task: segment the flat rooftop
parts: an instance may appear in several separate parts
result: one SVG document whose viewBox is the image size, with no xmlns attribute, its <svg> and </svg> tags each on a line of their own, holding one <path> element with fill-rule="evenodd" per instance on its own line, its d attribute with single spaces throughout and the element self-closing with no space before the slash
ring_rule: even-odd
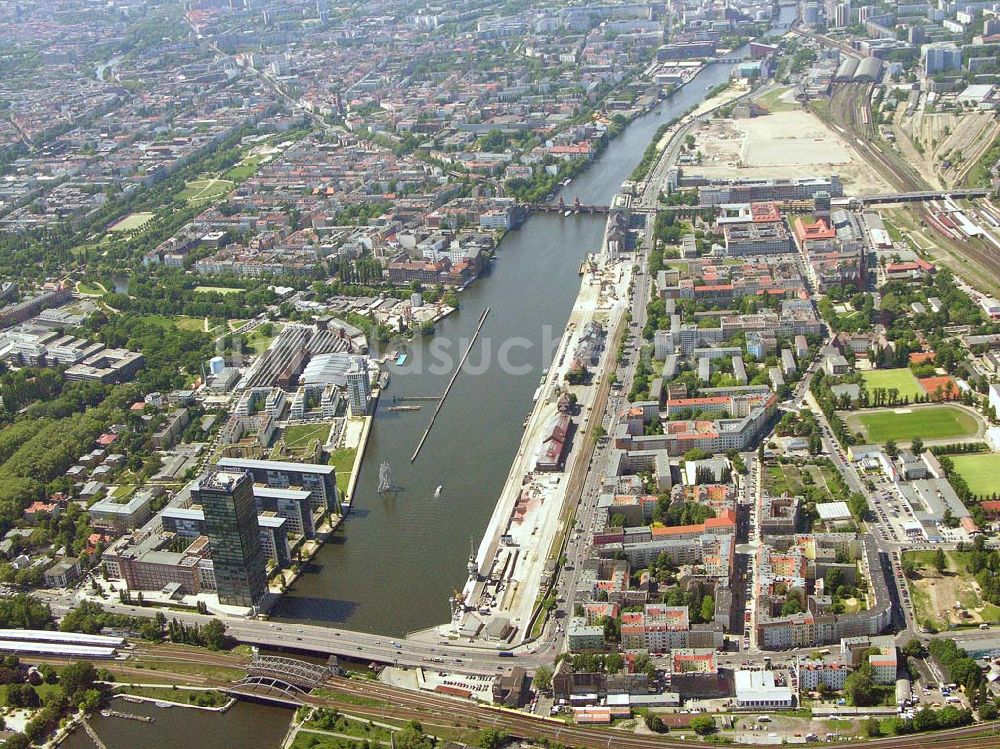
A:
<svg viewBox="0 0 1000 749">
<path fill-rule="evenodd" d="M 290 472 L 311 473 L 325 475 L 332 475 L 335 470 L 333 466 L 318 464 L 251 459 L 233 458 L 221 458 L 218 463 L 218 467 L 229 468 L 240 468 L 248 470 L 259 469 L 283 472 Z"/>
</svg>

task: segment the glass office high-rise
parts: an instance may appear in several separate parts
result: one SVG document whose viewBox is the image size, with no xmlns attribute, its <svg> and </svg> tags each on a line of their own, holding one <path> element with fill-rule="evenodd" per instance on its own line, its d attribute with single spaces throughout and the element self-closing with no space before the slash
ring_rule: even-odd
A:
<svg viewBox="0 0 1000 749">
<path fill-rule="evenodd" d="M 203 509 L 207 533 L 211 546 L 213 563 L 220 604 L 248 607 L 258 605 L 267 592 L 264 554 L 261 546 L 251 474 L 245 471 L 220 469 L 216 466 L 200 480 L 198 493 Z"/>
</svg>

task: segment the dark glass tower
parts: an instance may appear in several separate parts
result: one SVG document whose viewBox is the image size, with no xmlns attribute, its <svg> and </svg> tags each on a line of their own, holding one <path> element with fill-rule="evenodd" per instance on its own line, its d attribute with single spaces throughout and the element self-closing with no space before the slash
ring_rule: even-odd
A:
<svg viewBox="0 0 1000 749">
<path fill-rule="evenodd" d="M 251 475 L 244 471 L 214 467 L 201 480 L 198 495 L 202 505 L 211 549 L 219 600 L 223 604 L 248 607 L 258 605 L 267 592 L 264 555 L 262 550 Z"/>
</svg>

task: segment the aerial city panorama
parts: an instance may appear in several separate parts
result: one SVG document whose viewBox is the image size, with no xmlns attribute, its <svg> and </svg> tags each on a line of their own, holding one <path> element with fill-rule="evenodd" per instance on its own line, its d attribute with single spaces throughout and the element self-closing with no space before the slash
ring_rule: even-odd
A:
<svg viewBox="0 0 1000 749">
<path fill-rule="evenodd" d="M 1000 749 L 1000 1 L 828 0 L 0 0 L 0 745 L 73 749 L 671 749 L 709 745 L 862 744 L 898 749 Z"/>
</svg>

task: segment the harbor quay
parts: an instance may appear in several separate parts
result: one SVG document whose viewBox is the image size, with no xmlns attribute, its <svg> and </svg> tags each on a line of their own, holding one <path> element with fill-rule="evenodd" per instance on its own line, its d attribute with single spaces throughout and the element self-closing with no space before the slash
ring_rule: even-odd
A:
<svg viewBox="0 0 1000 749">
<path fill-rule="evenodd" d="M 615 348 L 609 344 L 629 310 L 629 294 L 633 280 L 633 260 L 605 242 L 599 253 L 592 254 L 581 268 L 581 287 L 560 342 L 536 392 L 533 408 L 526 420 L 520 445 L 479 547 L 470 553 L 467 579 L 463 588 L 452 600 L 452 621 L 431 631 L 493 646 L 522 643 L 532 637 L 532 626 L 549 583 L 554 577 L 567 511 L 580 497 L 572 495 L 570 479 L 586 452 L 587 440 L 594 440 L 594 407 L 603 383 L 615 366 Z"/>
</svg>

